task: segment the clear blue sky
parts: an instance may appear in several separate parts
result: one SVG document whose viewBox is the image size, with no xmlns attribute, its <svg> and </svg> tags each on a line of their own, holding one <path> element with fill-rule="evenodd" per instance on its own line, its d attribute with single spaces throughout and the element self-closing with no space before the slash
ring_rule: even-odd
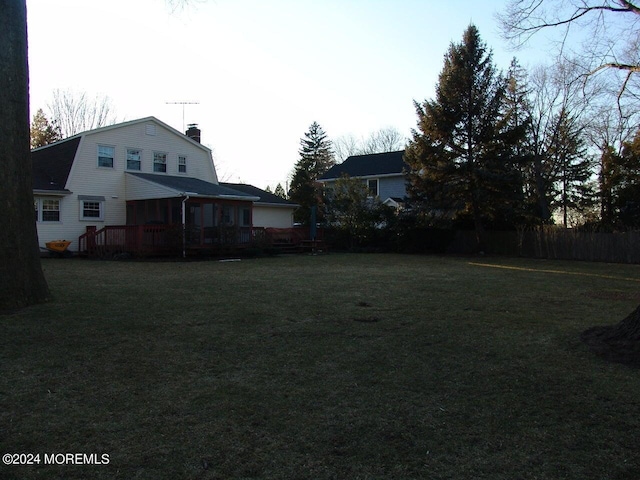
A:
<svg viewBox="0 0 640 480">
<path fill-rule="evenodd" d="M 165 0 L 27 0 L 28 13 L 31 113 L 51 103 L 53 89 L 69 89 L 110 96 L 121 120 L 130 120 L 153 115 L 181 131 L 183 127 L 183 107 L 165 102 L 200 102 L 185 107 L 185 123 L 199 123 L 203 143 L 213 149 L 220 178 L 227 181 L 242 181 L 263 188 L 286 182 L 298 156 L 299 141 L 313 121 L 319 122 L 331 139 L 350 133 L 361 138 L 382 127 L 394 127 L 407 136 L 417 122 L 412 100 L 432 99 L 444 56 L 451 42 L 459 42 L 466 27 L 473 22 L 492 51 L 498 68 L 506 69 L 515 54 L 525 66 L 542 62 L 545 52 L 532 48 L 514 53 L 498 35 L 495 13 L 504 9 L 505 0 L 443 0 L 193 0 L 184 8 L 173 12 Z"/>
</svg>

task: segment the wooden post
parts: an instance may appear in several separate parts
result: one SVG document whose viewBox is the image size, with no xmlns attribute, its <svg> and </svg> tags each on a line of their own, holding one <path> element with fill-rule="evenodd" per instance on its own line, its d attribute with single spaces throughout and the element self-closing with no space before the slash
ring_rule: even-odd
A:
<svg viewBox="0 0 640 480">
<path fill-rule="evenodd" d="M 97 230 L 96 226 L 88 226 L 86 227 L 87 239 L 87 252 L 89 255 L 93 255 L 95 253 L 96 245 L 95 235 Z"/>
</svg>

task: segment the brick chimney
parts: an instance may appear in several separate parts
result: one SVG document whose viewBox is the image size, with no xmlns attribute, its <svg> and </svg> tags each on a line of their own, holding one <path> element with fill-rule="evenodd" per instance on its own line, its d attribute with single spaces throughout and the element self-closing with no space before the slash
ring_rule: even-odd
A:
<svg viewBox="0 0 640 480">
<path fill-rule="evenodd" d="M 197 126 L 197 124 L 189 124 L 188 127 L 187 131 L 185 133 L 186 136 L 194 140 L 199 143 L 201 142 L 201 131 Z"/>
</svg>

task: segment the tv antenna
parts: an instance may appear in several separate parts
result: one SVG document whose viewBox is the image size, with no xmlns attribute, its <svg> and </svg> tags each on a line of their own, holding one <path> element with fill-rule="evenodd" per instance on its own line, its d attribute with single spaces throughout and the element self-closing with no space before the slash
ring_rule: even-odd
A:
<svg viewBox="0 0 640 480">
<path fill-rule="evenodd" d="M 198 105 L 199 103 L 200 102 L 179 101 L 175 102 L 165 102 L 166 104 L 177 105 L 182 105 L 182 117 L 183 125 L 182 129 L 184 133 L 185 130 L 185 106 L 188 105 Z"/>
</svg>

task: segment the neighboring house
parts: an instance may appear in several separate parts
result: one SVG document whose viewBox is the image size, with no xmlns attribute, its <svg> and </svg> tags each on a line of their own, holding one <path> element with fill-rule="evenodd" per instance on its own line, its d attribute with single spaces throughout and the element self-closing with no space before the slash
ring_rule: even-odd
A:
<svg viewBox="0 0 640 480">
<path fill-rule="evenodd" d="M 260 198 L 253 202 L 253 226 L 259 228 L 291 228 L 293 225 L 293 212 L 297 209 L 299 205 L 283 198 L 250 185 L 245 184 L 225 183 L 221 183 L 221 185 L 246 194 Z"/>
<path fill-rule="evenodd" d="M 329 187 L 344 175 L 354 178 L 361 179 L 366 183 L 371 195 L 379 197 L 383 203 L 399 209 L 403 204 L 406 196 L 406 178 L 404 172 L 409 169 L 403 159 L 404 150 L 393 152 L 350 156 L 342 163 L 334 166 L 317 180 Z"/>
<path fill-rule="evenodd" d="M 256 213 L 261 226 L 270 226 L 262 220 L 261 195 L 251 187 L 219 184 L 210 149 L 200 144 L 200 130 L 192 126 L 184 135 L 153 116 L 81 133 L 58 143 L 32 150 L 34 195 L 39 241 L 42 248 L 48 241 L 65 239 L 73 242 L 69 248 L 77 252 L 80 246 L 79 237 L 86 233 L 122 227 L 130 239 L 134 235 L 122 226 L 156 226 L 155 236 L 161 231 L 160 226 L 184 226 L 184 236 L 191 248 L 213 246 L 233 229 L 241 243 L 250 241 Z M 149 228 L 138 235 L 149 237 Z M 287 223 L 278 219 L 276 227 Z"/>
</svg>

